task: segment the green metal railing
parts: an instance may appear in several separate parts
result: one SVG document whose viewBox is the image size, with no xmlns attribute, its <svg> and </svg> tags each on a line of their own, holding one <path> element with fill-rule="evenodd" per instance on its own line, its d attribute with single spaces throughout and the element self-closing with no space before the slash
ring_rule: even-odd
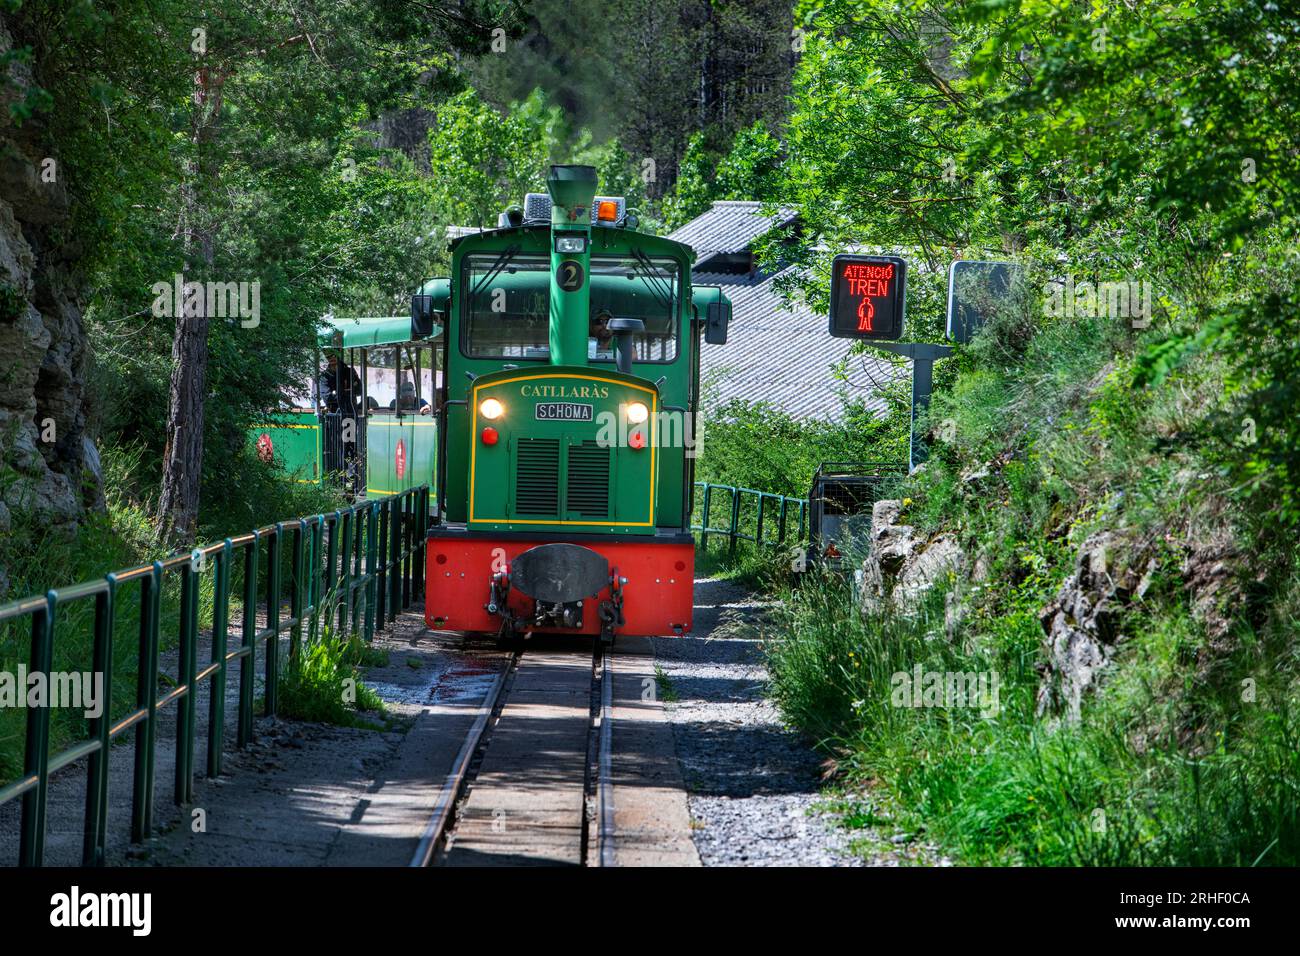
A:
<svg viewBox="0 0 1300 956">
<path fill-rule="evenodd" d="M 798 506 L 798 530 L 793 540 L 800 543 L 805 537 L 808 500 L 750 489 L 697 481 L 694 488 L 702 490 L 702 501 L 699 510 L 700 524 L 691 526 L 691 530 L 700 533 L 700 550 L 707 552 L 709 535 L 724 536 L 728 539 L 728 551 L 733 555 L 740 540 L 760 544 L 785 544 L 793 521 L 792 508 Z M 727 492 L 729 523 L 724 527 L 715 527 L 709 524 L 714 495 L 718 492 Z M 775 524 L 775 537 L 769 536 Z"/>
<path fill-rule="evenodd" d="M 102 580 L 51 590 L 43 597 L 32 597 L 0 606 L 0 624 L 30 618 L 29 674 L 52 672 L 58 610 L 76 602 L 93 601 L 93 673 L 103 675 L 101 716 L 89 720 L 89 738 L 50 754 L 51 707 L 28 709 L 22 776 L 0 789 L 0 805 L 22 796 L 19 865 L 36 866 L 43 864 L 49 776 L 87 757 L 87 782 L 82 864 L 102 864 L 105 860 L 109 767 L 112 740 L 135 728 L 131 843 L 143 842 L 152 831 L 158 711 L 176 705 L 174 804 L 192 802 L 198 684 L 210 680 L 206 775 L 214 778 L 222 771 L 227 673 L 237 662 L 239 679 L 237 743 L 241 748 L 254 740 L 254 671 L 259 646 L 264 656 L 264 713 L 276 715 L 282 636 L 288 634 L 288 655 L 297 654 L 304 626 L 328 612 L 338 628 L 368 640 L 424 592 L 423 538 L 429 523 L 429 489 L 426 484 L 394 496 L 363 502 L 346 509 L 275 524 L 146 566 L 110 573 Z M 138 622 L 135 709 L 114 722 L 111 711 L 116 611 L 124 600 L 137 602 Z M 166 584 L 179 579 L 178 677 L 173 688 L 158 696 L 162 594 Z M 201 578 L 212 574 L 213 600 L 210 660 L 199 668 Z M 238 561 L 243 567 L 242 619 L 236 647 L 230 649 L 229 614 L 232 570 Z M 258 627 L 258 610 L 264 612 L 265 626 Z M 289 581 L 281 580 L 287 564 Z"/>
</svg>

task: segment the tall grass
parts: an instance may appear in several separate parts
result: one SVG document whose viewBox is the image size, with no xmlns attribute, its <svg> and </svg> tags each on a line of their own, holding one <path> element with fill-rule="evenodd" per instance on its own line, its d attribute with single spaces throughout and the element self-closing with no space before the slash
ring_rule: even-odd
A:
<svg viewBox="0 0 1300 956">
<path fill-rule="evenodd" d="M 1107 686 L 1079 725 L 1055 725 L 1034 717 L 1036 673 L 1024 663 L 1042 636 L 1035 615 L 1025 606 L 978 626 L 981 638 L 951 639 L 944 633 L 942 588 L 933 592 L 915 616 L 859 614 L 843 578 L 818 574 L 788 596 L 765 638 L 773 695 L 787 719 L 811 732 L 854 782 L 871 784 L 899 827 L 931 838 L 963 862 L 1056 865 L 1289 865 L 1300 862 L 1300 769 L 1294 687 L 1284 676 L 1287 664 L 1271 655 L 1287 642 L 1246 642 L 1232 660 L 1235 672 L 1265 676 L 1254 702 L 1241 701 L 1236 680 L 1171 700 L 1167 684 L 1189 678 L 1180 654 L 1166 652 L 1195 629 L 1176 600 L 1151 612 L 1144 634 L 1125 649 L 1131 668 L 1148 672 Z M 892 693 L 896 674 L 912 672 L 918 663 L 924 671 L 996 672 L 1000 677 L 999 710 L 992 718 L 971 707 L 898 707 Z M 1198 743 L 1188 744 L 1188 714 L 1199 729 Z"/>
<path fill-rule="evenodd" d="M 360 714 L 365 711 L 381 717 L 385 706 L 376 692 L 362 682 L 359 667 L 386 663 L 387 653 L 367 645 L 357 634 L 341 631 L 337 625 L 342 598 L 332 591 L 321 603 L 321 610 L 311 620 L 300 644 L 294 647 L 281 676 L 277 712 L 281 717 L 349 726 L 372 726 L 374 722 L 363 719 Z"/>
</svg>

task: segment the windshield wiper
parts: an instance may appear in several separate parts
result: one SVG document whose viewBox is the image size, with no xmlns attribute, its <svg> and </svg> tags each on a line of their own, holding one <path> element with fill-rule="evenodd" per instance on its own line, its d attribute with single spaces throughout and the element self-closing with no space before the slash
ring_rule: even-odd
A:
<svg viewBox="0 0 1300 956">
<path fill-rule="evenodd" d="M 498 276 L 519 251 L 521 247 L 517 244 L 508 247 L 500 254 L 489 269 L 473 288 L 470 295 L 471 301 L 476 298 L 482 290 Z"/>
<path fill-rule="evenodd" d="M 633 249 L 633 264 L 636 269 L 661 305 L 671 314 L 673 306 L 673 294 L 671 285 L 655 272 L 653 264 L 641 249 Z"/>
</svg>

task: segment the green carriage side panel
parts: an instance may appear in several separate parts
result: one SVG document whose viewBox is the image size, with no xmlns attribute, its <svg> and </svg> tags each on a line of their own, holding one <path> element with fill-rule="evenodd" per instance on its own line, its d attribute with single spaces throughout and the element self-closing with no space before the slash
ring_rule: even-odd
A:
<svg viewBox="0 0 1300 956">
<path fill-rule="evenodd" d="M 300 482 L 318 484 L 321 479 L 321 432 L 316 416 L 313 412 L 293 412 L 273 416 L 265 422 L 254 426 L 248 432 L 250 442 L 263 460 L 273 460 L 281 466 L 287 475 Z"/>
<path fill-rule="evenodd" d="M 436 485 L 437 422 L 428 416 L 406 415 L 398 417 L 391 414 L 373 413 L 367 420 L 367 452 L 366 491 L 368 495 L 388 495 L 402 492 L 423 484 Z"/>
</svg>

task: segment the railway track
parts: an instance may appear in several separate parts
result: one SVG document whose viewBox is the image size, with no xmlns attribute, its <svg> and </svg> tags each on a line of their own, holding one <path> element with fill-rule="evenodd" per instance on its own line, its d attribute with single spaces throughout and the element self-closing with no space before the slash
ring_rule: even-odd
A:
<svg viewBox="0 0 1300 956">
<path fill-rule="evenodd" d="M 609 656 L 598 647 L 593 652 L 583 649 L 522 650 L 514 653 L 487 693 L 444 782 L 425 831 L 410 861 L 410 866 L 557 865 L 613 865 L 612 708 L 612 670 Z"/>
</svg>

